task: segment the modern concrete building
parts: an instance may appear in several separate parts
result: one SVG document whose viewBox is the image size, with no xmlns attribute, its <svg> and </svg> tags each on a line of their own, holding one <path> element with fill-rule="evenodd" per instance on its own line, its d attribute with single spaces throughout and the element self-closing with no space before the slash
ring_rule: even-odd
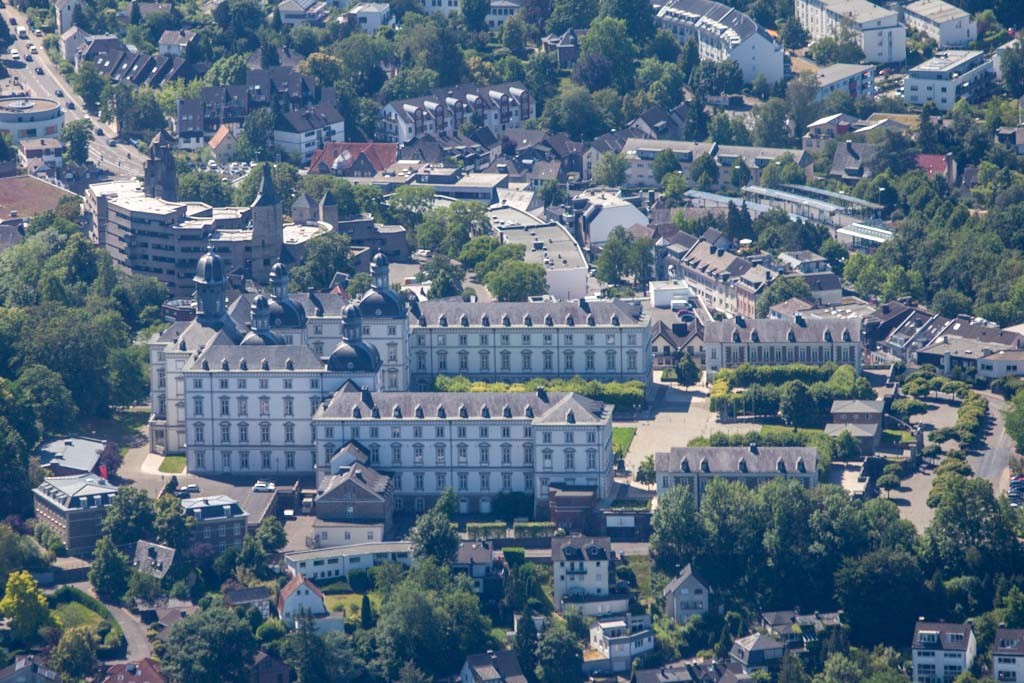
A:
<svg viewBox="0 0 1024 683">
<path fill-rule="evenodd" d="M 588 264 L 580 246 L 564 227 L 559 224 L 542 220 L 528 212 L 508 206 L 492 206 L 488 212 L 491 224 L 504 244 L 522 244 L 526 250 L 525 259 L 526 263 L 537 263 L 544 267 L 548 294 L 560 300 L 578 300 L 588 295 Z"/>
<path fill-rule="evenodd" d="M 0 97 L 0 132 L 10 137 L 15 143 L 26 138 L 59 138 L 63 128 L 65 116 L 63 106 L 56 100 L 34 97 Z"/>
<path fill-rule="evenodd" d="M 395 19 L 392 13 L 390 4 L 379 2 L 367 2 L 357 4 L 348 10 L 339 20 L 347 23 L 356 30 L 373 35 L 383 27 L 390 27 L 395 25 Z"/>
<path fill-rule="evenodd" d="M 795 16 L 813 40 L 829 37 L 838 38 L 846 31 L 850 32 L 865 54 L 865 61 L 874 64 L 902 63 L 906 58 L 906 28 L 900 21 L 899 11 L 889 9 L 864 0 L 795 0 Z"/>
<path fill-rule="evenodd" d="M 861 98 L 873 98 L 875 94 L 875 67 L 871 65 L 849 64 L 834 64 L 818 68 L 817 75 L 819 90 L 816 97 L 817 101 L 823 101 L 833 92 L 844 92 L 854 99 Z"/>
<path fill-rule="evenodd" d="M 939 111 L 948 112 L 959 99 L 975 101 L 989 91 L 995 80 L 995 71 L 991 60 L 982 51 L 958 50 L 949 50 L 937 54 L 931 59 L 910 69 L 904 81 L 904 99 L 910 104 L 916 105 L 933 104 Z"/>
<path fill-rule="evenodd" d="M 286 567 L 293 573 L 314 580 L 334 579 L 347 577 L 351 571 L 360 569 L 365 570 L 382 563 L 396 563 L 409 568 L 413 562 L 412 544 L 406 541 L 380 542 L 333 547 L 328 547 L 312 550 L 288 552 L 283 557 Z"/>
<path fill-rule="evenodd" d="M 763 28 L 747 15 L 730 6 L 710 0 L 669 0 L 658 12 L 657 19 L 659 26 L 673 34 L 683 44 L 692 36 L 697 40 L 701 60 L 720 62 L 730 60 L 737 62 L 743 72 L 745 82 L 751 82 L 760 76 L 772 84 L 782 81 L 785 77 L 784 60 L 782 45 Z"/>
<path fill-rule="evenodd" d="M 943 0 L 918 0 L 902 7 L 903 18 L 908 28 L 921 32 L 936 41 L 939 48 L 964 47 L 977 39 L 977 24 L 966 11 Z"/>
</svg>

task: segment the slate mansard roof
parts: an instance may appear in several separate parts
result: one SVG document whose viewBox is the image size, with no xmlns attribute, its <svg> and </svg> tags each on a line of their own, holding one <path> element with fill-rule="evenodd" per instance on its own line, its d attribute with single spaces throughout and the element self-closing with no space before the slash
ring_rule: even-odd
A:
<svg viewBox="0 0 1024 683">
<path fill-rule="evenodd" d="M 756 473 L 804 474 L 816 472 L 818 455 L 816 447 L 760 447 L 755 445 L 751 447 L 676 447 L 667 452 L 654 453 L 655 469 L 659 474 L 702 472 L 707 474 Z"/>
<path fill-rule="evenodd" d="M 794 321 L 777 319 L 749 319 L 738 316 L 731 320 L 706 323 L 705 328 L 705 343 L 796 343 L 810 344 L 852 342 L 860 343 L 860 330 L 858 325 L 847 319 L 807 318 L 797 315 Z"/>
<path fill-rule="evenodd" d="M 599 301 L 545 302 L 512 302 L 470 303 L 458 301 L 421 301 L 410 313 L 414 325 L 450 327 L 455 328 L 469 326 L 497 327 L 526 326 L 540 327 L 569 325 L 583 327 L 595 325 L 647 326 L 647 317 L 640 307 L 620 302 Z"/>
</svg>

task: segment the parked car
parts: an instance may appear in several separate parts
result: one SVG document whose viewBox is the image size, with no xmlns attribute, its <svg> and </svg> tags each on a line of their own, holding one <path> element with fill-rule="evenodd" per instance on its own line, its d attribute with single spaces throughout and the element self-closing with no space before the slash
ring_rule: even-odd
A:
<svg viewBox="0 0 1024 683">
<path fill-rule="evenodd" d="M 179 487 L 178 492 L 196 493 L 200 493 L 200 489 L 198 485 L 194 484 L 189 484 L 184 486 Z"/>
<path fill-rule="evenodd" d="M 33 33 L 37 37 L 42 37 L 43 33 L 41 29 L 35 29 Z"/>
<path fill-rule="evenodd" d="M 66 105 L 69 110 L 73 110 L 77 108 L 74 102 L 69 100 L 70 101 L 67 101 Z"/>
<path fill-rule="evenodd" d="M 43 75 L 44 73 L 43 69 L 40 67 L 35 67 L 35 69 L 34 70 L 37 75 Z"/>
<path fill-rule="evenodd" d="M 59 98 L 63 98 L 64 97 L 64 93 L 61 88 L 60 90 L 59 88 L 54 91 L 55 96 Z"/>
<path fill-rule="evenodd" d="M 276 490 L 276 483 L 262 480 L 259 480 L 253 485 L 252 490 L 254 492 L 271 492 Z"/>
<path fill-rule="evenodd" d="M 34 61 L 32 54 L 26 54 L 25 56 L 25 60 L 26 62 L 30 62 Z"/>
<path fill-rule="evenodd" d="M 100 136 L 100 137 L 104 136 L 104 132 L 102 128 L 98 127 L 96 127 L 94 132 L 96 136 Z"/>
</svg>

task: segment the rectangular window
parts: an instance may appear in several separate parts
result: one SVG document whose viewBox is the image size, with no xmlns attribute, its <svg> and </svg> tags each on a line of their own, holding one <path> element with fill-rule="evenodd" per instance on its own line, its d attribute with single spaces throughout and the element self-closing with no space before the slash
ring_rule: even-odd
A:
<svg viewBox="0 0 1024 683">
<path fill-rule="evenodd" d="M 193 404 L 193 412 L 195 416 L 203 416 L 204 410 L 203 401 L 202 397 L 194 397 Z"/>
<path fill-rule="evenodd" d="M 459 491 L 464 491 L 468 490 L 468 474 L 460 471 L 457 475 L 457 487 Z"/>
<path fill-rule="evenodd" d="M 502 489 L 506 491 L 511 490 L 512 486 L 512 474 L 508 472 L 502 472 Z"/>
<path fill-rule="evenodd" d="M 295 469 L 295 452 L 286 452 L 286 469 L 290 470 Z"/>
<path fill-rule="evenodd" d="M 424 491 L 424 474 L 417 471 L 414 475 L 414 491 Z"/>
<path fill-rule="evenodd" d="M 480 491 L 490 491 L 490 472 L 484 472 L 480 474 Z"/>
<path fill-rule="evenodd" d="M 261 459 L 262 469 L 267 470 L 271 470 L 271 453 L 268 451 L 261 451 Z"/>
<path fill-rule="evenodd" d="M 239 464 L 241 469 L 249 469 L 249 451 L 239 451 Z"/>
<path fill-rule="evenodd" d="M 238 425 L 239 435 L 239 443 L 248 443 L 248 423 L 241 423 Z"/>
<path fill-rule="evenodd" d="M 220 428 L 220 439 L 221 443 L 230 443 L 231 439 L 231 435 L 230 424 L 222 424 Z"/>
<path fill-rule="evenodd" d="M 284 417 L 294 417 L 294 399 L 291 397 L 284 397 Z"/>
<path fill-rule="evenodd" d="M 268 417 L 270 414 L 270 401 L 268 397 L 259 397 L 259 417 Z"/>
<path fill-rule="evenodd" d="M 247 397 L 237 397 L 238 411 L 238 415 L 243 417 L 248 415 L 248 401 Z"/>
</svg>

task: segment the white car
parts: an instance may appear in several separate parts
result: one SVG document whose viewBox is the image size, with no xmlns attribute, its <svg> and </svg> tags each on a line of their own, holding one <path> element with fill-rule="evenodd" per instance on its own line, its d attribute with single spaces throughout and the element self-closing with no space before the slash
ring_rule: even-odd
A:
<svg viewBox="0 0 1024 683">
<path fill-rule="evenodd" d="M 260 480 L 259 480 L 253 485 L 252 490 L 254 492 L 271 492 L 276 490 L 276 483 Z"/>
</svg>

